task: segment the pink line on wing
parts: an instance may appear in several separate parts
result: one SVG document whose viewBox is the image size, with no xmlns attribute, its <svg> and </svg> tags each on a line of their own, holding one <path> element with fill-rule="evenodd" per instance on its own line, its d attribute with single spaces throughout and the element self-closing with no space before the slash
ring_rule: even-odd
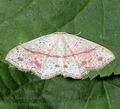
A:
<svg viewBox="0 0 120 109">
<path fill-rule="evenodd" d="M 64 56 L 64 58 L 67 57 L 73 56 L 81 54 L 82 54 L 86 53 L 84 54 L 89 53 L 96 49 L 96 47 L 91 49 L 90 50 L 77 53 Z"/>
<path fill-rule="evenodd" d="M 46 56 L 60 58 L 64 58 L 76 55 L 87 53 L 89 53 L 96 49 L 96 47 L 91 49 L 90 50 L 77 53 L 68 55 L 62 57 L 62 56 L 55 55 L 51 55 L 47 53 L 45 53 L 38 51 L 34 51 L 30 49 L 22 47 L 25 49 L 25 50 L 34 54 L 46 55 Z"/>
<path fill-rule="evenodd" d="M 39 51 L 32 51 L 31 49 L 25 48 L 24 47 L 25 50 L 34 54 L 46 55 L 46 56 L 59 58 L 60 57 L 62 56 L 54 55 L 49 55 L 48 53 L 44 53 Z"/>
</svg>

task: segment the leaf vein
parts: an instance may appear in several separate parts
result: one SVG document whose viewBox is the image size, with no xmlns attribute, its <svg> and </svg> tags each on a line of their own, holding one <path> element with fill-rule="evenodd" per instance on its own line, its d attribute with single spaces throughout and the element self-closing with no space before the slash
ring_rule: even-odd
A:
<svg viewBox="0 0 120 109">
<path fill-rule="evenodd" d="M 103 87 L 105 91 L 106 97 L 108 104 L 109 109 L 113 109 L 111 107 L 110 99 L 107 89 L 106 89 L 104 81 L 103 82 Z"/>
</svg>

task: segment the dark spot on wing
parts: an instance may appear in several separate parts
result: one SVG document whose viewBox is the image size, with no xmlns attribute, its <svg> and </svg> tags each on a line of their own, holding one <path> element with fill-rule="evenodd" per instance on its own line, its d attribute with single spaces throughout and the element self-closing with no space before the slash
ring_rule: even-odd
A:
<svg viewBox="0 0 120 109">
<path fill-rule="evenodd" d="M 85 65 L 87 62 L 86 61 L 82 61 L 82 65 Z"/>
<path fill-rule="evenodd" d="M 19 62 L 20 61 L 23 61 L 24 59 L 20 57 L 18 57 Z"/>
<path fill-rule="evenodd" d="M 68 68 L 68 65 L 64 65 L 64 68 Z"/>
<path fill-rule="evenodd" d="M 55 66 L 56 67 L 60 67 L 57 63 Z"/>
<path fill-rule="evenodd" d="M 104 58 L 100 57 L 99 56 L 98 61 L 102 61 L 103 59 Z"/>
</svg>

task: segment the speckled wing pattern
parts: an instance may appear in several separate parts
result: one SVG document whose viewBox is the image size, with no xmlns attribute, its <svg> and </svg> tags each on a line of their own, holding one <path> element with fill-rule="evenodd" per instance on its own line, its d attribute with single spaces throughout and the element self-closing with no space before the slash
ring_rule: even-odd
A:
<svg viewBox="0 0 120 109">
<path fill-rule="evenodd" d="M 95 70 L 102 68 L 108 64 L 115 59 L 115 57 L 113 53 L 109 50 L 100 45 L 86 39 L 64 32 L 56 32 L 51 34 L 43 36 L 28 42 L 22 44 L 14 48 L 7 54 L 6 59 L 9 62 L 18 68 L 18 69 L 26 71 L 31 71 L 42 79 L 48 79 L 53 77 L 57 75 L 62 75 L 65 77 L 70 77 L 75 79 L 79 79 L 83 77 L 84 75 L 88 74 L 90 70 Z"/>
</svg>

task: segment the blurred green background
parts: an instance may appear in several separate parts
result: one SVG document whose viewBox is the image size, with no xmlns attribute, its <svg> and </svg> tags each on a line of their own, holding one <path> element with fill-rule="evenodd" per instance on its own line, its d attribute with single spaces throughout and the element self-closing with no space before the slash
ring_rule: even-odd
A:
<svg viewBox="0 0 120 109">
<path fill-rule="evenodd" d="M 0 0 L 0 109 L 120 109 L 120 76 L 117 74 L 120 74 L 120 0 Z M 70 78 L 64 78 L 60 76 L 47 80 L 42 80 L 29 72 L 27 73 L 22 72 L 15 68 L 7 64 L 4 59 L 8 51 L 17 45 L 41 36 L 52 33 L 57 31 L 62 31 L 74 34 L 81 32 L 80 36 L 82 37 L 100 44 L 109 49 L 114 53 L 116 57 L 115 61 L 112 62 L 103 69 L 95 71 L 91 71 L 85 78 L 88 79 L 80 80 L 74 80 Z"/>
</svg>

